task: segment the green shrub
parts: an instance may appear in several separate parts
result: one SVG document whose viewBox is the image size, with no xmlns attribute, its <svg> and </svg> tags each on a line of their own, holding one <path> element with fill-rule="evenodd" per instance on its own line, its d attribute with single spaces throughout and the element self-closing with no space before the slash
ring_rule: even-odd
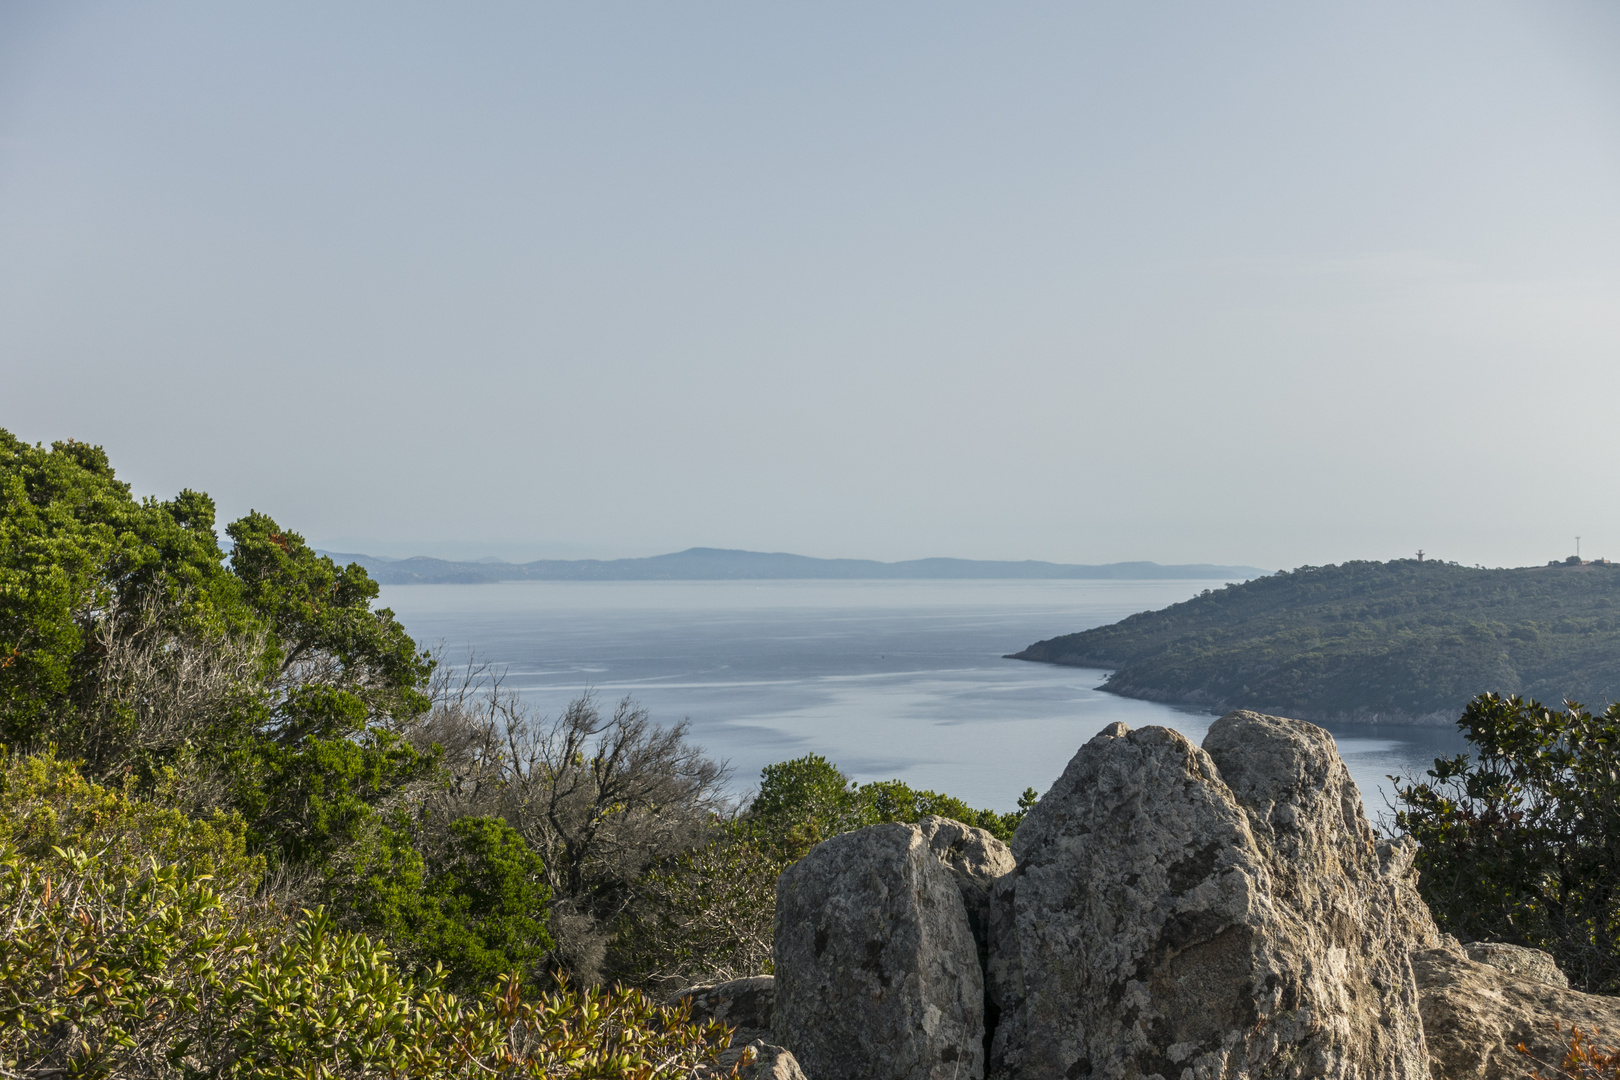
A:
<svg viewBox="0 0 1620 1080">
<path fill-rule="evenodd" d="M 684 1011 L 660 1007 L 634 989 L 576 992 L 564 985 L 552 994 L 532 996 L 517 975 L 503 975 L 472 1001 L 447 992 L 442 970 L 415 981 L 392 967 L 390 953 L 362 935 L 338 930 L 323 911 L 308 912 L 287 934 L 271 914 L 226 903 L 205 878 L 179 864 L 111 862 L 73 848 L 56 851 L 43 867 L 0 844 L 0 919 L 9 931 L 0 938 L 0 1068 L 10 1075 L 152 1078 L 204 1075 L 259 1080 L 366 1077 L 566 1077 L 638 1080 L 689 1077 L 698 1066 L 713 1065 L 730 1034 L 722 1025 L 693 1026 Z"/>
<path fill-rule="evenodd" d="M 929 790 L 918 790 L 899 780 L 856 784 L 825 758 L 814 754 L 768 766 L 762 771 L 760 789 L 744 815 L 742 825 L 759 844 L 787 863 L 802 857 L 814 845 L 834 835 L 873 824 L 889 822 L 913 823 L 925 816 L 937 814 L 987 831 L 1006 843 L 1038 796 L 1032 787 L 1019 799 L 1019 810 L 1009 813 L 973 809 L 960 799 Z"/>
<path fill-rule="evenodd" d="M 97 852 L 99 861 L 140 868 L 151 862 L 185 865 L 193 875 L 208 875 L 216 890 L 245 896 L 257 886 L 264 870 L 264 858 L 246 854 L 246 827 L 239 816 L 217 811 L 198 821 L 177 811 L 134 796 L 127 784 L 123 790 L 111 790 L 83 779 L 75 766 L 50 753 L 14 756 L 0 745 L 0 844 L 9 844 L 21 858 L 43 867 L 52 864 L 55 850 L 71 848 Z"/>
<path fill-rule="evenodd" d="M 499 975 L 515 972 L 532 981 L 537 979 L 554 944 L 547 928 L 551 897 L 542 860 L 508 824 L 499 818 L 467 816 L 449 823 L 444 841 L 432 845 L 437 855 L 432 865 L 408 839 L 404 829 L 382 828 L 371 850 L 373 858 L 359 880 L 351 883 L 355 907 L 367 925 L 378 928 L 403 959 L 420 968 L 443 967 L 449 983 L 461 989 L 491 985 Z"/>
<path fill-rule="evenodd" d="M 1570 702 L 1561 710 L 1519 698 L 1484 694 L 1470 702 L 1458 723 L 1475 752 L 1436 761 L 1426 780 L 1396 779 L 1397 825 L 1419 841 L 1420 888 L 1441 927 L 1466 940 L 1501 940 L 1548 950 L 1575 984 L 1595 992 L 1620 992 L 1620 705 L 1596 715 Z"/>
<path fill-rule="evenodd" d="M 47 860 L 26 859 L 10 844 L 0 844 L 0 921 L 8 930 L 0 939 L 0 1066 L 10 1075 L 179 1076 L 181 1060 L 217 1026 L 220 989 L 257 940 L 249 919 L 229 909 L 204 876 L 184 864 L 102 858 L 72 847 L 56 849 Z"/>
</svg>

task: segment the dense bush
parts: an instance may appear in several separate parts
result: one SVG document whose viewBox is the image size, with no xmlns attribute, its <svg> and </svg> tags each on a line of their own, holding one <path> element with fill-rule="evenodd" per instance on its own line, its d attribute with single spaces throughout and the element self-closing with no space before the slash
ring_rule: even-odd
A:
<svg viewBox="0 0 1620 1080">
<path fill-rule="evenodd" d="M 914 823 L 924 816 L 938 815 L 984 829 L 1007 843 L 1036 797 L 1034 789 L 1026 789 L 1017 811 L 1009 813 L 973 809 L 959 799 L 929 790 L 917 790 L 898 780 L 857 784 L 822 756 L 812 754 L 766 767 L 762 772 L 760 788 L 739 824 L 761 845 L 782 860 L 791 861 L 803 856 L 809 848 L 832 835 L 873 824 L 892 822 Z"/>
<path fill-rule="evenodd" d="M 1397 826 L 1419 840 L 1420 887 L 1440 926 L 1466 940 L 1501 940 L 1548 950 L 1575 984 L 1595 992 L 1620 992 L 1620 705 L 1595 715 L 1574 703 L 1558 709 L 1518 698 L 1485 693 L 1468 704 L 1459 724 L 1475 752 L 1437 761 L 1424 780 L 1397 780 Z"/>
<path fill-rule="evenodd" d="M 60 762 L 46 758 L 6 761 L 3 816 L 12 832 L 0 845 L 0 1023 L 0 1069 L 15 1076 L 219 1077 L 469 1077 L 473 1076 L 642 1078 L 689 1076 L 694 1067 L 713 1063 L 726 1035 L 718 1025 L 697 1027 L 632 990 L 532 993 L 519 976 L 500 974 L 469 1000 L 448 993 L 442 970 L 412 978 L 396 969 L 387 950 L 358 934 L 341 930 L 320 910 L 289 923 L 250 892 L 257 865 L 243 856 L 240 827 L 189 823 L 169 811 L 85 782 Z M 503 849 L 506 835 L 485 823 L 466 826 L 475 850 Z"/>
<path fill-rule="evenodd" d="M 745 809 L 730 792 L 728 771 L 689 740 L 686 724 L 663 727 L 628 699 L 608 711 L 586 696 L 552 720 L 531 714 L 486 666 L 445 666 L 415 644 L 388 610 L 373 608 L 379 590 L 358 564 L 340 567 L 258 511 L 227 525 L 230 552 L 220 546 L 209 496 L 188 490 L 167 501 L 134 498 L 100 449 L 72 441 L 32 447 L 0 429 L 0 755 L 0 843 L 7 844 L 10 888 L 50 882 L 54 901 L 29 911 L 30 925 L 76 957 L 116 938 L 145 958 L 172 958 L 175 987 L 151 991 L 157 968 L 124 961 L 130 994 L 148 994 L 171 1026 L 236 958 L 259 955 L 275 912 L 320 907 L 322 927 L 389 951 L 389 970 L 475 997 L 509 974 L 532 988 L 560 972 L 587 986 L 616 978 L 654 989 L 767 969 L 776 877 L 818 840 L 867 824 L 943 813 L 1007 837 L 1020 816 L 995 814 L 897 781 L 854 786 L 827 761 L 811 757 L 766 768 L 758 797 Z M 77 1045 L 124 1046 L 124 1005 L 111 1006 Z M 147 920 L 108 899 L 122 889 L 166 913 Z M 143 1027 L 148 1065 L 180 1035 Z M 91 939 L 51 919 L 84 908 Z M 179 919 L 193 938 L 165 929 Z"/>
</svg>

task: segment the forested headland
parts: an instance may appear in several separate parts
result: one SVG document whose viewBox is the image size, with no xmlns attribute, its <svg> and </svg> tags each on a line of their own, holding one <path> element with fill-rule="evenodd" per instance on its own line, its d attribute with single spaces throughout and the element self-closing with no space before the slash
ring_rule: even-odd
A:
<svg viewBox="0 0 1620 1080">
<path fill-rule="evenodd" d="M 1444 562 L 1409 559 L 1301 568 L 1210 591 L 1159 611 L 1140 613 L 1110 625 L 1037 642 L 1012 657 L 1057 664 L 1113 669 L 1103 688 L 1125 696 L 1222 710 L 1243 708 L 1317 721 L 1453 723 L 1471 698 L 1484 691 L 1601 706 L 1620 698 L 1620 565 L 1571 561 L 1542 567 L 1485 570 Z"/>
</svg>

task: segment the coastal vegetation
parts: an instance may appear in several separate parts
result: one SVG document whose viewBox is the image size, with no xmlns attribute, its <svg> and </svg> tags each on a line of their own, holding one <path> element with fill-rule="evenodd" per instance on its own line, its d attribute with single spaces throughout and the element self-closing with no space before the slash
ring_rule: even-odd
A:
<svg viewBox="0 0 1620 1080">
<path fill-rule="evenodd" d="M 0 914 L 11 931 L 0 942 L 0 1068 L 12 1075 L 223 1076 L 471 1075 L 645 1077 L 687 1075 L 725 1045 L 718 1030 L 696 1027 L 649 999 L 679 985 L 768 969 L 775 876 L 822 837 L 866 824 L 946 813 L 1009 835 L 1020 815 L 975 810 L 948 796 L 894 782 L 854 785 L 831 763 L 814 756 L 768 768 L 753 800 L 737 800 L 724 767 L 691 742 L 686 725 L 661 726 L 630 700 L 608 709 L 585 697 L 554 718 L 537 716 L 476 660 L 453 666 L 419 646 L 377 600 L 378 586 L 359 565 L 338 566 L 269 516 L 255 511 L 216 532 L 213 501 L 191 490 L 167 500 L 134 498 L 99 448 L 71 441 L 33 447 L 0 430 Z"/>
<path fill-rule="evenodd" d="M 1397 827 L 1419 841 L 1417 860 L 1421 892 L 1440 926 L 1466 941 L 1504 941 L 1550 952 L 1573 984 L 1592 992 L 1620 993 L 1620 704 L 1596 713 L 1573 703 L 1557 708 L 1521 698 L 1484 694 L 1467 704 L 1459 723 L 1473 753 L 1437 760 L 1425 778 L 1397 779 Z"/>
<path fill-rule="evenodd" d="M 823 840 L 872 824 L 944 816 L 1009 840 L 1037 798 L 1031 789 L 1005 814 L 898 781 L 858 783 L 818 754 L 767 766 L 751 796 L 736 798 L 725 767 L 691 741 L 685 724 L 662 726 L 637 704 L 581 698 L 555 718 L 533 714 L 495 671 L 471 658 L 455 665 L 419 647 L 385 608 L 363 567 L 337 565 L 267 515 L 252 512 L 216 534 L 212 501 L 189 490 L 169 500 L 134 499 L 100 449 L 73 442 L 31 447 L 0 431 L 0 926 L 0 1067 L 6 1074 L 153 1077 L 569 1076 L 653 1080 L 715 1067 L 730 1033 L 662 1003 L 676 987 L 770 971 L 776 878 Z M 1418 839 L 1423 894 L 1444 926 L 1463 937 L 1513 941 L 1551 950 L 1579 986 L 1620 990 L 1620 849 L 1615 849 L 1620 706 L 1600 713 L 1487 694 L 1466 703 L 1461 726 L 1476 751 L 1397 785 L 1399 827 Z M 1354 575 L 1393 576 L 1454 597 L 1456 580 L 1487 581 L 1446 565 L 1361 564 L 1265 579 L 1296 594 Z M 1607 568 L 1514 577 L 1545 604 L 1576 580 L 1605 596 Z M 1429 626 L 1398 605 L 1377 609 L 1390 626 Z M 1198 602 L 1242 605 L 1237 587 Z"/>
<path fill-rule="evenodd" d="M 1485 691 L 1557 701 L 1567 697 L 1601 706 L 1620 697 L 1620 566 L 1575 560 L 1534 568 L 1489 569 L 1407 559 L 1302 568 L 1212 590 L 1162 610 L 1133 615 L 1120 622 L 1035 643 L 1014 658 L 1112 670 L 1102 688 L 1125 696 L 1198 706 L 1217 712 L 1240 707 L 1316 721 L 1453 722 L 1473 696 Z"/>
</svg>

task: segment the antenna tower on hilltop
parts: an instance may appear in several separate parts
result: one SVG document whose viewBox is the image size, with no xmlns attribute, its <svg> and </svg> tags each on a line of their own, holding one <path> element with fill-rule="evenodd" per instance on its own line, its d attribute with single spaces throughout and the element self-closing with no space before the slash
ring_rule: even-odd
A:
<svg viewBox="0 0 1620 1080">
<path fill-rule="evenodd" d="M 1576 544 L 1576 553 L 1577 559 L 1579 559 L 1580 551 L 1580 542 L 1581 538 L 1578 534 L 1575 538 Z"/>
</svg>

